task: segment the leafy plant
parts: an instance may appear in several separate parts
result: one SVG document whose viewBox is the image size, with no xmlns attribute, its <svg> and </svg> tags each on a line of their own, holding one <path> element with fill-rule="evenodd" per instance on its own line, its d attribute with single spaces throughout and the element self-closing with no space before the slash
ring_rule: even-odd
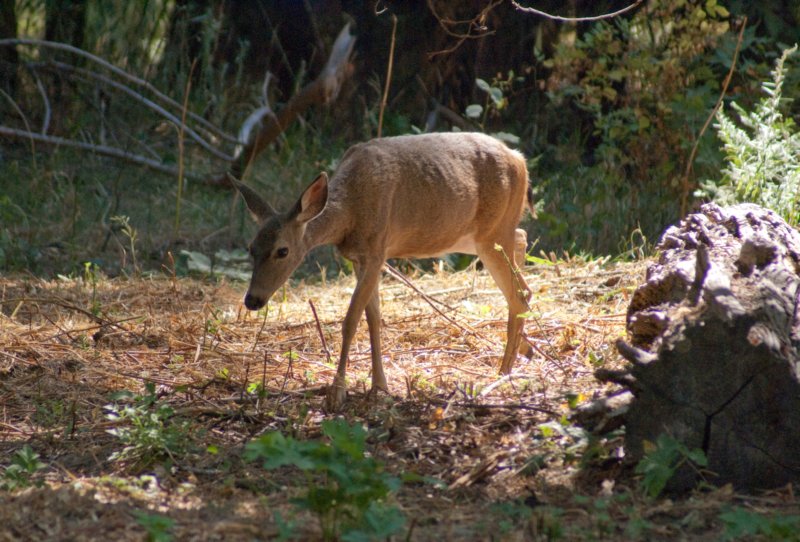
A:
<svg viewBox="0 0 800 542">
<path fill-rule="evenodd" d="M 110 456 L 110 460 L 136 464 L 140 468 L 145 468 L 161 460 L 173 461 L 188 450 L 191 442 L 188 422 L 177 422 L 174 418 L 174 410 L 167 405 L 158 403 L 154 385 L 150 382 L 146 386 L 146 394 L 142 396 L 133 396 L 131 404 L 110 404 L 105 406 L 107 419 L 118 424 L 107 432 L 115 436 L 125 445 L 123 449 L 115 452 Z M 118 398 L 131 398 L 129 391 L 117 395 Z"/>
<path fill-rule="evenodd" d="M 491 84 L 480 78 L 476 78 L 476 86 L 486 95 L 484 104 L 471 104 L 466 107 L 465 112 L 465 116 L 478 122 L 482 131 L 486 131 L 487 121 L 490 116 L 496 116 L 508 106 L 508 99 L 505 95 L 511 88 L 514 81 L 521 78 L 515 77 L 514 72 L 509 70 L 507 79 L 495 78 Z M 490 135 L 511 144 L 516 145 L 520 143 L 520 138 L 512 133 L 504 132 L 495 132 Z"/>
<path fill-rule="evenodd" d="M 564 523 L 564 510 L 558 507 L 550 506 L 539 506 L 533 509 L 532 517 L 529 520 L 532 526 L 531 530 L 540 536 L 535 540 L 541 540 L 554 541 L 564 539 L 566 534 Z"/>
<path fill-rule="evenodd" d="M 92 290 L 90 312 L 95 316 L 99 316 L 101 309 L 101 305 L 97 295 L 97 287 L 100 276 L 100 271 L 99 266 L 95 263 L 87 261 L 88 262 L 84 262 L 84 282 L 90 284 Z"/>
<path fill-rule="evenodd" d="M 294 504 L 315 514 L 318 518 L 324 540 L 362 541 L 387 538 L 403 529 L 405 520 L 398 508 L 387 503 L 390 496 L 400 488 L 401 481 L 385 472 L 381 463 L 365 454 L 366 432 L 359 424 L 349 425 L 345 420 L 327 420 L 321 424 L 326 441 L 300 441 L 277 432 L 268 433 L 248 443 L 245 449 L 245 457 L 252 461 L 260 460 L 264 468 L 271 470 L 286 466 L 292 466 L 304 472 L 306 477 L 306 492 L 300 497 L 293 500 Z"/>
<path fill-rule="evenodd" d="M 136 245 L 138 237 L 138 233 L 136 229 L 131 226 L 129 217 L 120 215 L 111 217 L 112 224 L 124 234 L 128 240 L 128 247 L 131 257 L 131 262 L 134 276 L 139 276 L 141 271 L 137 262 L 136 249 Z M 126 252 L 125 247 L 120 244 L 124 256 Z M 124 257 L 122 267 L 125 267 Z"/>
<path fill-rule="evenodd" d="M 588 451 L 592 443 L 592 438 L 587 430 L 571 422 L 565 414 L 560 419 L 538 425 L 538 429 L 542 437 L 550 441 L 549 448 L 556 454 L 562 456 L 565 462 L 571 462 L 582 458 L 584 454 Z"/>
<path fill-rule="evenodd" d="M 797 49 L 797 45 L 784 51 L 776 63 L 771 80 L 761 84 L 766 97 L 761 99 L 752 111 L 747 111 L 733 101 L 730 106 L 738 115 L 741 127 L 721 109 L 717 116 L 717 134 L 724 144 L 725 162 L 722 179 L 717 182 L 706 181 L 696 195 L 709 197 L 722 204 L 741 202 L 752 202 L 770 208 L 778 213 L 792 225 L 800 224 L 800 134 L 792 118 L 784 116 L 781 110 L 783 102 L 782 91 L 787 72 L 786 61 Z"/>
<path fill-rule="evenodd" d="M 706 467 L 708 463 L 704 452 L 699 449 L 691 450 L 675 438 L 665 434 L 661 434 L 654 445 L 649 443 L 649 449 L 634 469 L 636 473 L 642 475 L 641 484 L 646 493 L 651 497 L 656 497 L 661 494 L 669 481 L 680 467 L 688 464 L 697 467 Z"/>
<path fill-rule="evenodd" d="M 30 269 L 33 265 L 37 256 L 28 243 L 24 236 L 16 235 L 14 231 L 6 226 L 0 230 L 0 269 Z M 30 228 L 30 221 L 26 212 L 11 198 L 6 193 L 0 196 L 0 222 L 6 225 L 15 224 L 21 224 L 26 228 Z"/>
<path fill-rule="evenodd" d="M 723 540 L 738 540 L 746 536 L 756 536 L 761 535 L 770 540 L 800 541 L 800 516 L 796 515 L 779 516 L 766 516 L 737 506 L 719 515 L 725 526 L 725 530 L 723 534 Z"/>
<path fill-rule="evenodd" d="M 39 454 L 35 452 L 29 445 L 25 446 L 13 454 L 11 460 L 11 464 L 6 467 L 0 477 L 0 487 L 4 490 L 10 491 L 35 485 L 39 488 L 44 482 L 36 475 L 47 466 L 39 460 Z"/>
<path fill-rule="evenodd" d="M 518 499 L 510 501 L 496 503 L 491 506 L 492 517 L 493 515 L 497 521 L 495 528 L 498 530 L 498 534 L 504 535 L 509 533 L 531 519 L 533 515 L 533 509 L 524 502 Z"/>
<path fill-rule="evenodd" d="M 33 406 L 35 410 L 32 416 L 34 423 L 43 427 L 53 427 L 59 424 L 65 418 L 68 413 L 68 407 L 62 398 L 53 398 L 47 394 L 33 399 Z"/>
<path fill-rule="evenodd" d="M 136 518 L 138 524 L 147 531 L 147 542 L 168 542 L 174 539 L 170 531 L 174 526 L 175 521 L 168 517 L 157 514 L 152 514 L 141 511 L 134 511 L 133 513 Z"/>
<path fill-rule="evenodd" d="M 574 244 L 601 254 L 617 252 L 630 231 L 638 227 L 648 237 L 658 237 L 664 226 L 678 217 L 680 197 L 683 193 L 682 168 L 695 137 L 719 95 L 718 82 L 729 69 L 732 48 L 736 40 L 727 10 L 713 0 L 650 0 L 647 7 L 630 16 L 594 23 L 558 42 L 552 54 L 541 52 L 543 101 L 536 103 L 536 125 L 517 129 L 525 142 L 529 132 L 536 138 L 541 159 L 536 180 L 546 204 L 529 232 L 540 236 L 547 248 Z M 694 171 L 706 176 L 718 169 L 719 158 L 710 140 L 701 140 Z M 511 109 L 518 109 L 512 97 Z"/>
<path fill-rule="evenodd" d="M 285 520 L 280 512 L 276 510 L 273 515 L 273 518 L 278 529 L 277 541 L 282 541 L 291 539 L 295 528 L 295 522 L 290 520 Z"/>
</svg>

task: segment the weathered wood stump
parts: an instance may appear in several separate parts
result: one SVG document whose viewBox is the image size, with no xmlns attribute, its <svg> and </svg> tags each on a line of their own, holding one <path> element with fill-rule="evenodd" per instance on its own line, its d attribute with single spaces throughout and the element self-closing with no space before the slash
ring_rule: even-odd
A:
<svg viewBox="0 0 800 542">
<path fill-rule="evenodd" d="M 692 448 L 701 448 L 707 455 L 713 484 L 733 483 L 738 489 L 753 490 L 800 482 L 800 375 L 798 301 L 800 278 L 800 235 L 773 212 L 749 203 L 725 208 L 708 203 L 701 210 L 666 230 L 658 246 L 659 258 L 647 271 L 646 282 L 635 291 L 626 316 L 630 342 L 618 341 L 619 352 L 632 364 L 626 374 L 606 375 L 630 388 L 634 396 L 626 417 L 626 448 L 633 460 L 642 457 L 645 441 L 653 442 L 664 432 Z M 694 485 L 697 471 L 684 467 L 673 478 L 667 488 L 678 492 Z"/>
</svg>

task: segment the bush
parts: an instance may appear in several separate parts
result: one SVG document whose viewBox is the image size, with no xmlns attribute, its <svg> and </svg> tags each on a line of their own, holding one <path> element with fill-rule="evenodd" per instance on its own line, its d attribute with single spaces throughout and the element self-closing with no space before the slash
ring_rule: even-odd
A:
<svg viewBox="0 0 800 542">
<path fill-rule="evenodd" d="M 796 226 L 800 221 L 800 135 L 793 120 L 784 116 L 781 110 L 784 104 L 783 87 L 787 71 L 786 60 L 798 49 L 796 45 L 790 49 L 785 50 L 776 63 L 771 80 L 763 83 L 762 88 L 766 97 L 762 98 L 752 111 L 748 111 L 733 101 L 731 107 L 739 117 L 738 124 L 721 109 L 717 116 L 717 133 L 722 142 L 725 155 L 725 164 L 720 181 L 706 181 L 696 195 L 709 198 L 724 206 L 739 202 L 752 202 L 776 211 L 791 225 Z"/>
</svg>

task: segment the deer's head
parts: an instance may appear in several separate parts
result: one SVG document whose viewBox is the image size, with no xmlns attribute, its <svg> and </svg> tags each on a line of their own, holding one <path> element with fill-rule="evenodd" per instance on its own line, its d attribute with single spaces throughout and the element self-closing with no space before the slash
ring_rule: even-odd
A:
<svg viewBox="0 0 800 542">
<path fill-rule="evenodd" d="M 249 310 L 257 310 L 264 306 L 277 289 L 284 283 L 299 265 L 310 248 L 305 241 L 305 233 L 308 222 L 321 213 L 327 203 L 328 189 L 328 175 L 323 172 L 308 186 L 292 209 L 285 213 L 278 213 L 252 189 L 241 183 L 233 182 L 243 197 L 250 212 L 260 225 L 259 230 L 249 246 L 249 251 L 253 261 L 253 272 L 244 303 Z"/>
</svg>

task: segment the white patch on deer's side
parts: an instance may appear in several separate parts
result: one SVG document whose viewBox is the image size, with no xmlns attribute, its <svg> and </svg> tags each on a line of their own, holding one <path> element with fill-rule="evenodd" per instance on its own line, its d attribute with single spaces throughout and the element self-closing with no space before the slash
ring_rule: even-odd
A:
<svg viewBox="0 0 800 542">
<path fill-rule="evenodd" d="M 474 236 L 473 234 L 466 234 L 456 240 L 453 244 L 443 251 L 443 254 L 455 253 L 472 254 L 476 254 L 476 248 Z"/>
</svg>

